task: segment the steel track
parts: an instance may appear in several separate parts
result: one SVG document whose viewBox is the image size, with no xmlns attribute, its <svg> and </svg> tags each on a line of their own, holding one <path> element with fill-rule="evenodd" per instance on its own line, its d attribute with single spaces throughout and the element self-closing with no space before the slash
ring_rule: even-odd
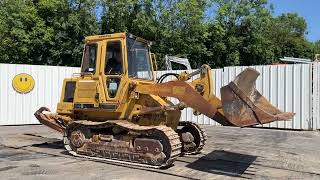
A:
<svg viewBox="0 0 320 180">
<path fill-rule="evenodd" d="M 180 141 L 179 136 L 172 128 L 165 126 L 155 126 L 149 127 L 145 126 L 141 126 L 122 120 L 112 120 L 114 121 L 110 121 L 102 123 L 96 123 L 88 121 L 74 121 L 82 125 L 93 126 L 104 126 L 104 125 L 112 122 L 113 123 L 126 129 L 131 130 L 137 130 L 139 131 L 156 129 L 163 132 L 168 138 L 170 142 L 171 147 L 171 151 L 170 158 L 163 164 L 158 166 L 139 163 L 120 160 L 103 158 L 99 157 L 83 155 L 79 154 L 72 150 L 70 146 L 70 142 L 65 132 L 63 139 L 66 150 L 72 155 L 78 157 L 100 161 L 106 162 L 114 164 L 126 165 L 140 167 L 149 168 L 153 168 L 158 169 L 167 167 L 172 165 L 178 156 L 181 155 L 181 149 L 182 145 Z"/>
</svg>

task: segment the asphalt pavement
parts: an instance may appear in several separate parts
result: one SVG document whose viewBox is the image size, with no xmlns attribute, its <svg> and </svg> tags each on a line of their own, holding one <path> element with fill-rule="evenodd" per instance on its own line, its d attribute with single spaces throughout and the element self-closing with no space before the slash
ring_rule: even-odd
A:
<svg viewBox="0 0 320 180">
<path fill-rule="evenodd" d="M 166 180 L 177 179 L 320 179 L 320 131 L 289 131 L 268 129 L 204 126 L 207 132 L 209 140 L 201 154 L 191 156 L 179 157 L 173 166 L 167 169 L 152 169 L 115 165 L 102 162 L 97 162 L 71 156 L 64 149 L 61 139 L 61 135 L 42 125 L 29 125 L 25 126 L 0 126 L 0 179 L 28 179 L 32 180 L 43 179 L 61 180 L 102 179 L 162 179 Z"/>
</svg>

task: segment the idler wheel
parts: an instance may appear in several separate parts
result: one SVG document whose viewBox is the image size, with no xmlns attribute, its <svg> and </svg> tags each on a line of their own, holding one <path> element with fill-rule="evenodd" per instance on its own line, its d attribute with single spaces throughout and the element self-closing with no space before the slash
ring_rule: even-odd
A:
<svg viewBox="0 0 320 180">
<path fill-rule="evenodd" d="M 194 142 L 194 138 L 192 134 L 190 132 L 186 132 L 181 134 L 181 138 L 182 142 L 186 143 L 190 143 Z"/>
<path fill-rule="evenodd" d="M 190 154 L 191 153 L 196 153 L 198 152 L 198 148 L 201 146 L 202 137 L 201 139 L 201 130 L 197 128 L 197 126 L 192 123 L 182 122 L 180 122 L 179 126 L 182 126 L 182 128 L 177 130 L 178 133 L 180 137 L 180 141 L 182 142 L 183 152 L 184 153 Z"/>
<path fill-rule="evenodd" d="M 70 139 L 71 145 L 77 148 L 79 148 L 83 146 L 85 142 L 85 137 L 83 133 L 79 130 L 77 130 L 72 132 L 71 131 Z"/>
</svg>

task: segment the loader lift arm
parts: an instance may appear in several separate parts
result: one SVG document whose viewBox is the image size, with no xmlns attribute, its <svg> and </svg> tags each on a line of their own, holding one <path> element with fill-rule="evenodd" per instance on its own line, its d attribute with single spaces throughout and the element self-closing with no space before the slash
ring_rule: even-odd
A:
<svg viewBox="0 0 320 180">
<path fill-rule="evenodd" d="M 144 94 L 150 94 L 165 97 L 172 97 L 176 98 L 187 106 L 203 114 L 225 126 L 237 126 L 241 127 L 250 126 L 258 124 L 263 124 L 275 121 L 291 119 L 294 115 L 294 113 L 286 113 L 282 112 L 267 101 L 255 88 L 255 82 L 259 74 L 255 69 L 248 68 L 237 76 L 235 80 L 229 83 L 228 85 L 221 88 L 222 102 L 217 97 L 213 95 L 213 90 L 211 70 L 209 66 L 205 65 L 199 69 L 191 73 L 184 72 L 179 75 L 177 80 L 163 83 L 151 84 L 138 84 L 135 91 Z M 195 80 L 190 83 L 186 81 L 199 74 L 201 77 Z"/>
</svg>

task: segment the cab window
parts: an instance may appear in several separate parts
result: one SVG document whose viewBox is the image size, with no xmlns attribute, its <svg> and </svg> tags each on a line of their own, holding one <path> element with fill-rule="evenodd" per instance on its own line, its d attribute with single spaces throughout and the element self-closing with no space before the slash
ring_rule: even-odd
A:
<svg viewBox="0 0 320 180">
<path fill-rule="evenodd" d="M 146 80 L 153 80 L 153 73 L 152 68 L 151 61 L 149 57 L 149 48 L 147 44 L 139 41 L 135 39 L 129 38 L 128 36 L 127 41 L 128 67 L 128 74 L 130 78 L 136 78 Z"/>
<path fill-rule="evenodd" d="M 97 49 L 97 44 L 86 44 L 84 50 L 82 64 L 81 72 L 88 72 L 95 73 L 96 67 Z"/>
<path fill-rule="evenodd" d="M 122 74 L 123 72 L 122 60 L 122 56 L 121 41 L 112 41 L 107 43 L 106 56 L 105 60 L 106 58 L 105 74 Z"/>
</svg>

